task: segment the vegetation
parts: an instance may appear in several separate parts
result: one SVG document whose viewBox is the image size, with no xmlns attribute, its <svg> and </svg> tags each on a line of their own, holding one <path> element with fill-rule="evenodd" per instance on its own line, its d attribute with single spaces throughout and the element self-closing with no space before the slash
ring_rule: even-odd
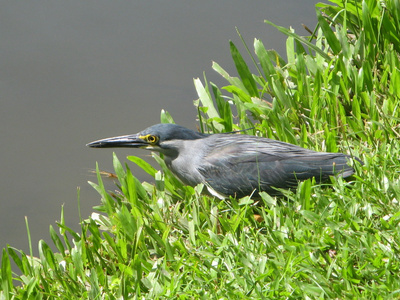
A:
<svg viewBox="0 0 400 300">
<path fill-rule="evenodd" d="M 215 62 L 212 67 L 227 80 L 228 85 L 220 88 L 206 79 L 194 81 L 199 97 L 195 104 L 198 110 L 201 130 L 215 132 L 245 129 L 250 133 L 277 139 L 320 151 L 345 152 L 361 158 L 365 165 L 356 165 L 357 174 L 350 183 L 335 177 L 330 184 L 317 185 L 310 180 L 302 182 L 296 191 L 286 191 L 284 198 L 273 198 L 266 194 L 257 202 L 250 198 L 220 200 L 201 195 L 202 186 L 193 188 L 181 185 L 168 171 L 160 157 L 153 155 L 164 172 L 158 171 L 136 156 L 128 158 L 154 177 L 156 184 L 142 183 L 133 176 L 128 166 L 123 167 L 114 155 L 114 162 L 118 191 L 106 192 L 98 169 L 98 184 L 91 183 L 101 196 L 101 205 L 95 208 L 98 212 L 82 222 L 81 232 L 75 232 L 65 226 L 63 213 L 57 230 L 50 226 L 50 235 L 58 251 L 54 252 L 43 240 L 39 242 L 39 258 L 10 247 L 3 249 L 0 279 L 0 299 L 163 299 L 168 298 L 191 299 L 285 299 L 304 298 L 313 299 L 346 298 L 383 299 L 400 298 L 400 184 L 399 179 L 400 127 L 400 5 L 398 0 L 332 1 L 335 5 L 317 4 L 317 26 L 310 37 L 301 37 L 291 30 L 265 21 L 287 35 L 287 60 L 273 50 L 267 50 L 259 39 L 254 40 L 254 55 L 247 46 L 249 58 L 245 60 L 232 41 L 229 47 L 239 76 L 233 77 Z M 163 111 L 161 118 L 163 122 L 172 122 L 171 116 Z M 12 260 L 18 269 L 14 274 L 11 269 Z"/>
</svg>

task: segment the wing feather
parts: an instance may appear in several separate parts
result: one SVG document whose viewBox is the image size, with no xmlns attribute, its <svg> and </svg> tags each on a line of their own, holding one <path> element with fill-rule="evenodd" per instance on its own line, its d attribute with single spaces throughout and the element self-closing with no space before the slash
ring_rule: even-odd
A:
<svg viewBox="0 0 400 300">
<path fill-rule="evenodd" d="M 198 170 L 210 186 L 218 192 L 226 195 L 239 196 L 249 195 L 255 191 L 265 191 L 270 194 L 277 194 L 276 188 L 282 188 L 287 189 L 297 186 L 299 181 L 314 177 L 319 182 L 326 180 L 332 175 L 349 176 L 354 173 L 354 169 L 348 165 L 349 156 L 339 153 L 323 153 L 314 151 L 278 141 L 250 136 L 239 136 L 233 139 L 231 135 L 211 135 L 207 144 L 212 146 L 205 153 L 202 166 Z"/>
</svg>

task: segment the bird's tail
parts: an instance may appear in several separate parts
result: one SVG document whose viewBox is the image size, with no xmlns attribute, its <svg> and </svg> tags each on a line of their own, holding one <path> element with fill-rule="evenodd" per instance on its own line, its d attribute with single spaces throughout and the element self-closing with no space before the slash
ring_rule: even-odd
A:
<svg viewBox="0 0 400 300">
<path fill-rule="evenodd" d="M 363 166 L 363 162 L 358 158 L 353 156 L 342 154 L 340 154 L 330 159 L 330 163 L 321 165 L 321 173 L 324 174 L 331 176 L 339 176 L 345 178 L 350 176 L 354 174 L 355 170 L 353 166 L 355 164 L 351 161 L 355 160 L 358 161 Z"/>
</svg>

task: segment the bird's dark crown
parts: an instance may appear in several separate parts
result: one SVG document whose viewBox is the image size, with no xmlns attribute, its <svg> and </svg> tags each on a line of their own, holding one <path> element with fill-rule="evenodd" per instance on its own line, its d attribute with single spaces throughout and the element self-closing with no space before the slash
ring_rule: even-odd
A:
<svg viewBox="0 0 400 300">
<path fill-rule="evenodd" d="M 145 129 L 138 134 L 141 136 L 145 136 L 152 135 L 158 137 L 160 142 L 171 140 L 193 140 L 203 138 L 208 135 L 191 130 L 179 125 L 165 123 L 167 124 L 157 124 L 152 126 Z"/>
</svg>

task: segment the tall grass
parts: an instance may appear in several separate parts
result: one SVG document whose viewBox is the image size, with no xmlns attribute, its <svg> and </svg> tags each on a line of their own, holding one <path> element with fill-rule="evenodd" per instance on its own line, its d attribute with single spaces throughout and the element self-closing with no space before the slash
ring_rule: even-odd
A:
<svg viewBox="0 0 400 300">
<path fill-rule="evenodd" d="M 296 191 L 285 193 L 285 197 L 274 198 L 262 192 L 259 203 L 250 198 L 218 200 L 201 194 L 202 186 L 185 187 L 171 175 L 160 156 L 153 155 L 163 172 L 158 171 L 138 157 L 128 158 L 154 177 L 155 184 L 143 183 L 132 175 L 128 165 L 122 166 L 117 157 L 113 157 L 117 186 L 115 191 L 106 191 L 98 168 L 98 182 L 90 184 L 99 192 L 101 203 L 90 217 L 82 221 L 81 232 L 74 232 L 65 225 L 63 211 L 57 230 L 50 226 L 50 236 L 58 251 L 54 252 L 43 240 L 39 242 L 39 257 L 34 257 L 10 246 L 3 250 L 0 277 L 0 299 L 158 299 L 162 298 L 197 299 L 231 299 L 298 298 L 319 299 L 338 298 L 390 299 L 400 297 L 399 195 L 400 145 L 399 139 L 400 61 L 399 49 L 400 11 L 398 0 L 334 1 L 334 5 L 318 4 L 316 8 L 317 25 L 310 37 L 301 37 L 295 31 L 267 22 L 287 36 L 286 55 L 267 49 L 261 40 L 255 39 L 252 46 L 243 44 L 248 53 L 244 56 L 232 41 L 229 48 L 238 74 L 231 75 L 215 62 L 212 68 L 227 80 L 227 86 L 219 87 L 206 80 L 194 79 L 199 98 L 196 103 L 201 131 L 220 132 L 244 129 L 249 133 L 277 139 L 321 151 L 339 151 L 361 157 L 365 166 L 356 165 L 357 173 L 350 183 L 339 178 L 326 185 L 317 185 L 311 179 L 301 183 Z M 161 117 L 162 122 L 173 122 L 172 116 L 163 111 Z M 11 260 L 17 267 L 15 274 L 11 268 Z"/>
</svg>

